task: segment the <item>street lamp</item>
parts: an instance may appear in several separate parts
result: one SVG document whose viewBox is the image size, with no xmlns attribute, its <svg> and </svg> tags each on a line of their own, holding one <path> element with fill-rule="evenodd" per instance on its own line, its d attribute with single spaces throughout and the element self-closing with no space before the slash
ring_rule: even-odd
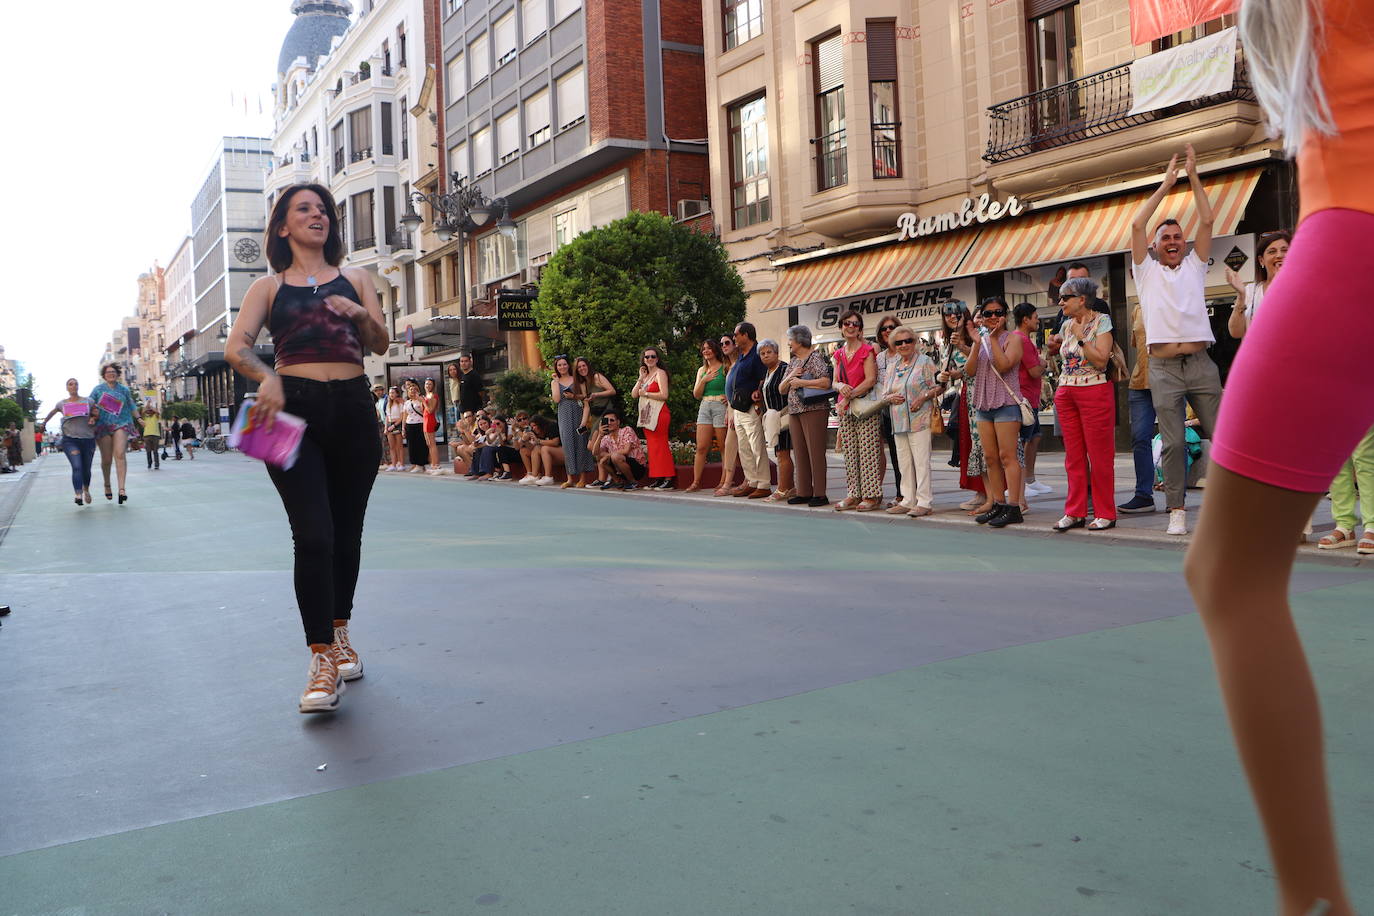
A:
<svg viewBox="0 0 1374 916">
<path fill-rule="evenodd" d="M 458 241 L 458 283 L 460 302 L 460 349 L 466 351 L 468 347 L 467 319 L 468 315 L 467 287 L 465 274 L 466 234 L 487 224 L 498 207 L 502 215 L 496 224 L 498 231 L 508 239 L 515 240 L 518 228 L 517 223 L 510 218 L 508 201 L 505 197 L 487 198 L 477 186 L 467 184 L 466 179 L 457 172 L 453 172 L 450 179 L 453 190 L 446 194 L 428 194 L 412 190 L 407 211 L 399 221 L 406 231 L 415 233 L 424 222 L 414 207 L 426 202 L 436 214 L 432 230 L 440 240 L 446 242 L 455 237 Z"/>
</svg>

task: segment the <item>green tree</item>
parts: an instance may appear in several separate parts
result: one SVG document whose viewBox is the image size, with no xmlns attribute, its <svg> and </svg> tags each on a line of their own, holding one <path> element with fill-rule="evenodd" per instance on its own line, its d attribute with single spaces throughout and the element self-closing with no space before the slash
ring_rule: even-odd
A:
<svg viewBox="0 0 1374 916">
<path fill-rule="evenodd" d="M 27 418 L 36 422 L 39 408 L 42 402 L 33 395 L 36 390 L 36 381 L 32 373 L 27 373 L 20 384 L 21 389 L 27 389 L 28 393 L 28 402 L 29 408 L 24 414 Z"/>
<path fill-rule="evenodd" d="M 539 297 L 531 307 L 540 331 L 540 349 L 545 361 L 552 363 L 554 355 L 586 356 L 625 398 L 635 383 L 643 347 L 654 345 L 662 349 L 671 378 L 668 404 L 675 438 L 695 422 L 696 408 L 691 389 L 700 360 L 699 341 L 727 332 L 745 316 L 744 281 L 730 264 L 719 238 L 678 224 L 660 213 L 635 212 L 606 226 L 584 232 L 555 252 L 542 276 Z"/>
<path fill-rule="evenodd" d="M 11 398 L 0 398 L 0 429 L 7 428 L 12 422 L 17 426 L 21 426 L 24 420 L 24 414 L 16 401 Z"/>
<path fill-rule="evenodd" d="M 196 421 L 205 421 L 207 414 L 206 404 L 198 400 L 172 401 L 167 403 L 161 411 L 163 417 L 175 416 Z"/>
<path fill-rule="evenodd" d="M 524 410 L 531 415 L 551 413 L 550 387 L 551 373 L 547 370 L 520 367 L 500 373 L 493 381 L 491 387 L 491 397 L 496 406 L 508 417 L 513 416 L 516 411 Z"/>
</svg>

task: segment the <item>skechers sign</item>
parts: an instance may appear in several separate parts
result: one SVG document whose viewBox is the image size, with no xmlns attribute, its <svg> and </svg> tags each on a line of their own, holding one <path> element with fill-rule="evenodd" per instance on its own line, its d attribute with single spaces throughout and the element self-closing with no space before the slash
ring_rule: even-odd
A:
<svg viewBox="0 0 1374 916">
<path fill-rule="evenodd" d="M 985 193 L 977 198 L 966 198 L 959 209 L 920 218 L 914 212 L 906 212 L 899 215 L 897 222 L 899 233 L 898 242 L 968 227 L 976 223 L 982 224 L 1008 217 L 1019 216 L 1024 210 L 1022 202 L 1013 195 L 1004 202 L 993 201 L 989 193 Z"/>
<path fill-rule="evenodd" d="M 938 326 L 941 320 L 941 306 L 952 301 L 971 302 L 976 295 L 976 283 L 971 277 L 944 283 L 911 287 L 831 300 L 800 307 L 798 313 L 798 321 L 809 326 L 818 334 L 837 332 L 839 316 L 851 308 L 865 315 L 866 330 L 871 334 L 878 320 L 890 314 L 903 324 L 919 329 Z"/>
</svg>

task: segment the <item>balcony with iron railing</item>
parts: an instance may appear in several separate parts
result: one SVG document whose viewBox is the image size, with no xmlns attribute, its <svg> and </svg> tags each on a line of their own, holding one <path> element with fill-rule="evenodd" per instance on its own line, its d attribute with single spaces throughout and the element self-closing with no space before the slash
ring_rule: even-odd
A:
<svg viewBox="0 0 1374 916">
<path fill-rule="evenodd" d="M 815 149 L 818 189 L 824 191 L 844 184 L 848 181 L 846 128 L 840 129 L 812 140 Z"/>
<path fill-rule="evenodd" d="M 987 146 L 982 158 L 992 165 L 989 170 L 999 187 L 1009 192 L 1024 193 L 1082 180 L 1146 168 L 1181 142 L 1174 138 L 1186 133 L 1200 152 L 1242 146 L 1252 138 L 1259 126 L 1259 113 L 1243 57 L 1237 54 L 1233 87 L 1229 91 L 1182 102 L 1156 110 L 1131 114 L 1134 99 L 1130 62 L 991 106 Z"/>
</svg>

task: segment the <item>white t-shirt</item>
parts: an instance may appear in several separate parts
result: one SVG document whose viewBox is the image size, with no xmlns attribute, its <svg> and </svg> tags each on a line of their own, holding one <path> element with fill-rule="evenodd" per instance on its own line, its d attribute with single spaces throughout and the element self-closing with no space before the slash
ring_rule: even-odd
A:
<svg viewBox="0 0 1374 916">
<path fill-rule="evenodd" d="M 1178 268 L 1166 268 L 1149 253 L 1143 263 L 1132 266 L 1145 325 L 1147 344 L 1204 341 L 1210 343 L 1215 342 L 1206 309 L 1205 292 L 1206 265 L 1194 251 L 1188 251 Z"/>
<path fill-rule="evenodd" d="M 1268 284 L 1256 281 L 1245 284 L 1245 296 L 1246 300 L 1245 315 L 1248 322 L 1253 320 L 1258 307 L 1265 296 Z"/>
</svg>

